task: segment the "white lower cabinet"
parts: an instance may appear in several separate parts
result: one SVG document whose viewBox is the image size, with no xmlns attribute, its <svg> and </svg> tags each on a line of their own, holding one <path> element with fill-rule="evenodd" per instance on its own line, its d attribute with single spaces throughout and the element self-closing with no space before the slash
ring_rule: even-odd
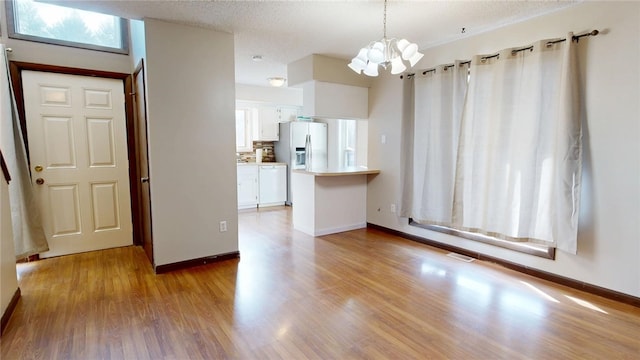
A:
<svg viewBox="0 0 640 360">
<path fill-rule="evenodd" d="M 238 165 L 237 169 L 238 199 L 238 209 L 245 209 L 258 207 L 277 206 L 286 204 L 287 192 L 286 173 L 287 169 L 286 164 L 273 164 L 263 163 L 261 164 L 248 164 Z"/>
<path fill-rule="evenodd" d="M 257 166 L 249 165 L 239 165 L 237 168 L 237 185 L 238 209 L 242 209 L 255 208 L 258 203 L 258 170 Z"/>
<path fill-rule="evenodd" d="M 269 206 L 284 205 L 287 196 L 286 179 L 286 165 L 259 165 L 259 207 Z"/>
</svg>

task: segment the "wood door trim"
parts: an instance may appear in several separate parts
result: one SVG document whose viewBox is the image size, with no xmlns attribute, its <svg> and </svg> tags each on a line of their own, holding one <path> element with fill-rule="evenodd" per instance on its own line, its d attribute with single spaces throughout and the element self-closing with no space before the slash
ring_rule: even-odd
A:
<svg viewBox="0 0 640 360">
<path fill-rule="evenodd" d="M 4 177 L 5 181 L 8 183 L 11 181 L 11 177 L 8 168 L 1 150 L 0 151 L 0 163 Z"/>
<path fill-rule="evenodd" d="M 141 245 L 141 241 L 139 223 L 140 223 L 138 214 L 139 208 L 138 191 L 135 186 L 131 186 L 137 177 L 137 160 L 135 154 L 135 142 L 133 142 L 134 127 L 133 106 L 131 96 L 133 83 L 131 74 L 90 69 L 86 69 L 15 61 L 10 61 L 9 66 L 10 75 L 16 102 L 22 134 L 27 152 L 27 159 L 30 161 L 26 123 L 24 99 L 23 94 L 23 86 L 21 72 L 25 70 L 64 74 L 69 75 L 78 75 L 123 80 L 125 96 L 125 116 L 127 143 L 127 149 L 129 165 L 130 196 L 133 231 L 132 237 L 134 245 Z"/>
</svg>

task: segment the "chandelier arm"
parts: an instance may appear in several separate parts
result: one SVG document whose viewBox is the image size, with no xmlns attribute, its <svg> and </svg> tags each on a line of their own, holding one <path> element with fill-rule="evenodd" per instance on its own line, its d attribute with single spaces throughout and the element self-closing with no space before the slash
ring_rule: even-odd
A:
<svg viewBox="0 0 640 360">
<path fill-rule="evenodd" d="M 383 25 L 383 39 L 376 41 L 372 41 L 367 47 L 360 49 L 358 55 L 347 65 L 356 73 L 374 77 L 378 75 L 378 68 L 381 67 L 386 70 L 391 68 L 391 74 L 398 74 L 404 72 L 407 68 L 406 61 L 409 61 L 409 67 L 413 67 L 424 55 L 419 52 L 416 44 L 410 42 L 405 39 L 398 40 L 394 38 L 388 40 L 386 31 L 387 11 L 388 0 L 384 0 Z"/>
</svg>

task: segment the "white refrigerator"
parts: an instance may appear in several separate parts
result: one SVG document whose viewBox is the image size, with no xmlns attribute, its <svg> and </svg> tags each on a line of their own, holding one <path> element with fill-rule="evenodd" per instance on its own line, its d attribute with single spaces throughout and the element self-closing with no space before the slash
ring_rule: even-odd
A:
<svg viewBox="0 0 640 360">
<path fill-rule="evenodd" d="M 310 136 L 311 154 L 311 167 L 314 169 L 327 169 L 327 124 L 315 122 L 297 121 L 292 122 L 280 123 L 280 139 L 275 144 L 275 154 L 277 162 L 287 163 L 288 167 L 287 176 L 287 205 L 293 204 L 293 198 L 290 185 L 291 173 L 292 169 L 305 169 L 307 156 L 306 151 L 306 139 L 308 134 Z"/>
</svg>

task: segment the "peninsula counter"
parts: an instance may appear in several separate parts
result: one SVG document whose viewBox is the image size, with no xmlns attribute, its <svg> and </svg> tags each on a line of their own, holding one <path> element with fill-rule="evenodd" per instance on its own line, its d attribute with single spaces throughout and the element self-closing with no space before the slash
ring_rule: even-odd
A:
<svg viewBox="0 0 640 360">
<path fill-rule="evenodd" d="M 293 170 L 291 178 L 292 191 L 295 195 L 295 202 L 293 206 L 293 225 L 295 229 L 313 236 L 319 236 L 366 227 L 366 209 L 368 176 L 373 176 L 379 173 L 379 170 L 360 167 L 351 167 L 342 169 L 314 170 Z"/>
</svg>

